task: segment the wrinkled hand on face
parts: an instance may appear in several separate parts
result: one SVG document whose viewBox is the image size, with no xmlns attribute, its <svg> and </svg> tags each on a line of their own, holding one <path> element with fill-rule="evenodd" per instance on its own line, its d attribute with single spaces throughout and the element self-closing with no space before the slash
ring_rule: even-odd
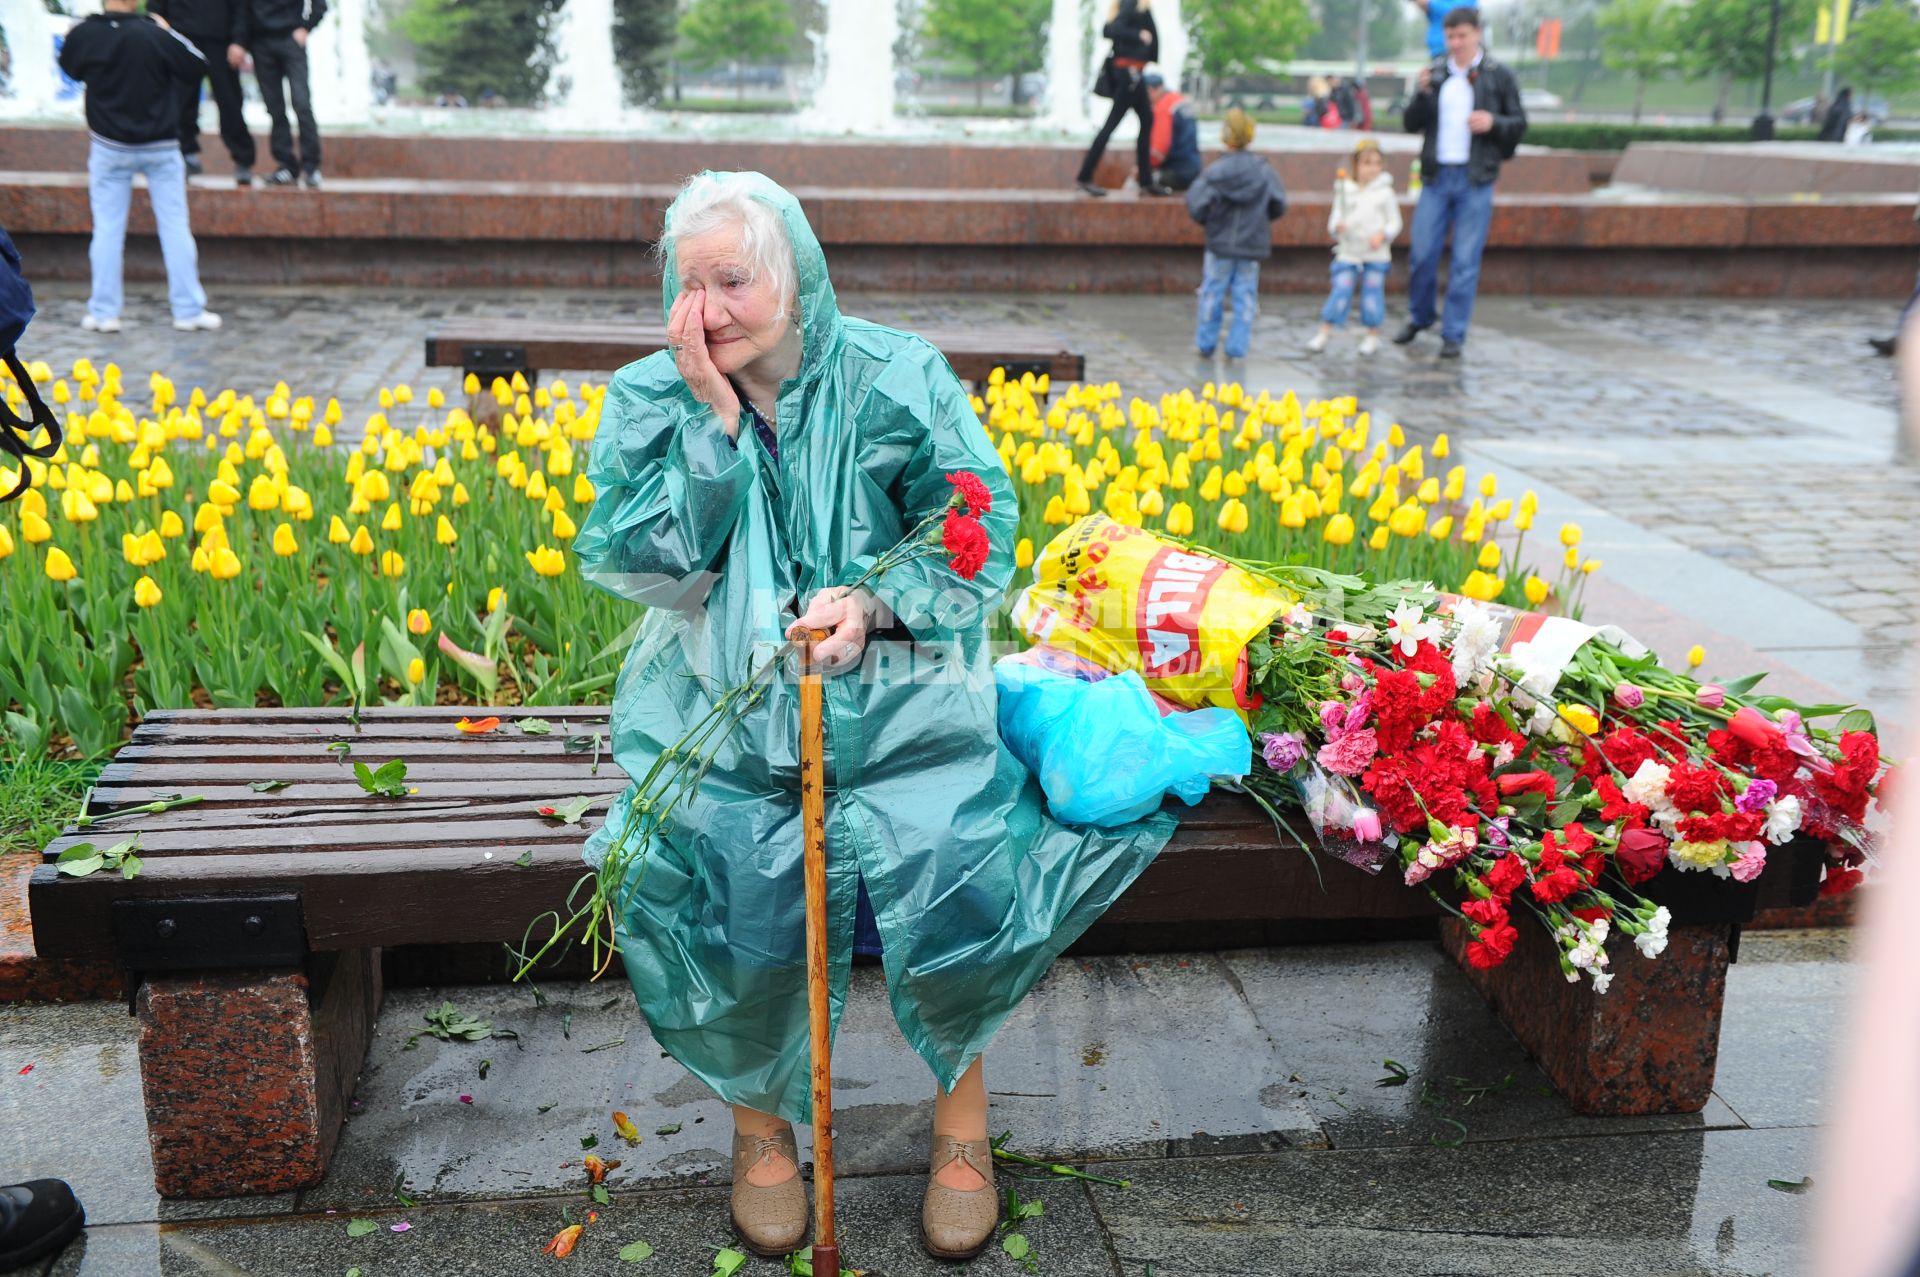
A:
<svg viewBox="0 0 1920 1277">
<path fill-rule="evenodd" d="M 716 367 L 707 348 L 704 323 L 705 289 L 687 289 L 676 298 L 670 313 L 667 331 L 677 367 L 694 397 L 713 408 L 720 417 L 729 437 L 737 437 L 741 404 L 732 384 Z"/>
</svg>

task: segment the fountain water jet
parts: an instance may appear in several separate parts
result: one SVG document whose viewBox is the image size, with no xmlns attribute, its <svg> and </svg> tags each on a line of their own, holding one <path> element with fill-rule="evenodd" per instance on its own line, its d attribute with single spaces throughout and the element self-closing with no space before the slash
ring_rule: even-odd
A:
<svg viewBox="0 0 1920 1277">
<path fill-rule="evenodd" d="M 0 29 L 4 29 L 12 57 L 12 85 L 10 95 L 0 98 L 0 110 L 9 116 L 29 118 L 60 111 L 60 78 L 55 68 L 54 41 L 57 20 L 40 0 L 0 0 Z"/>
<path fill-rule="evenodd" d="M 604 128 L 618 122 L 623 110 L 622 84 L 613 51 L 614 12 L 612 0 L 567 0 L 555 39 L 561 57 L 554 73 L 556 83 L 564 77 L 568 87 L 552 115 L 559 124 L 571 128 Z"/>
<path fill-rule="evenodd" d="M 312 104 L 317 120 L 328 125 L 365 125 L 372 117 L 371 64 L 367 46 L 367 0 L 333 0 L 325 19 L 311 31 L 308 46 Z"/>
<path fill-rule="evenodd" d="M 895 68 L 894 46 L 899 26 L 894 0 L 827 0 L 827 29 L 823 37 L 809 32 L 816 45 L 817 82 L 813 102 L 800 119 L 804 128 L 838 134 L 876 134 L 894 131 Z"/>
</svg>

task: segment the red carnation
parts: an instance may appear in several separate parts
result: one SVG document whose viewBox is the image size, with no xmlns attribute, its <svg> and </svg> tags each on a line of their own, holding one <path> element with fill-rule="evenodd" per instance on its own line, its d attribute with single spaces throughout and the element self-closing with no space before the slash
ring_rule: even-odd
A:
<svg viewBox="0 0 1920 1277">
<path fill-rule="evenodd" d="M 967 512 L 977 517 L 989 513 L 992 505 L 992 496 L 984 481 L 972 472 L 962 472 L 947 473 L 946 477 L 956 490 L 949 504 L 956 506 L 964 503 Z"/>
<path fill-rule="evenodd" d="M 1471 899 L 1461 906 L 1461 914 L 1471 921 L 1484 927 L 1490 927 L 1505 924 L 1508 920 L 1507 910 L 1503 902 L 1498 898 Z"/>
<path fill-rule="evenodd" d="M 1680 763 L 1672 768 L 1667 787 L 1668 794 L 1675 807 L 1682 812 L 1717 813 L 1720 807 L 1719 799 L 1724 786 L 1720 773 L 1715 769 Z"/>
<path fill-rule="evenodd" d="M 1582 921 L 1590 923 L 1612 918 L 1612 910 L 1603 904 L 1573 909 L 1572 913 L 1574 917 Z"/>
<path fill-rule="evenodd" d="M 1470 966 L 1480 969 L 1488 969 L 1500 965 L 1509 957 L 1518 938 L 1518 930 L 1511 924 L 1484 927 L 1467 947 L 1467 955 Z"/>
<path fill-rule="evenodd" d="M 1832 896 L 1844 894 L 1852 890 L 1860 884 L 1864 876 L 1860 870 L 1851 868 L 1834 869 L 1830 867 L 1820 887 L 1820 894 L 1824 896 Z"/>
<path fill-rule="evenodd" d="M 1495 860 L 1486 877 L 1487 884 L 1503 898 L 1509 896 L 1527 880 L 1526 867 L 1518 854 L 1508 854 Z"/>
<path fill-rule="evenodd" d="M 953 556 L 950 566 L 964 579 L 973 580 L 989 556 L 990 546 L 988 535 L 975 518 L 951 507 L 947 512 L 942 532 L 942 545 Z"/>
<path fill-rule="evenodd" d="M 1642 828 L 1650 818 L 1650 811 L 1645 805 L 1629 801 L 1624 796 L 1616 780 L 1609 774 L 1601 774 L 1594 782 L 1594 790 L 1602 800 L 1600 816 L 1604 822 L 1620 821 L 1628 829 Z"/>
</svg>

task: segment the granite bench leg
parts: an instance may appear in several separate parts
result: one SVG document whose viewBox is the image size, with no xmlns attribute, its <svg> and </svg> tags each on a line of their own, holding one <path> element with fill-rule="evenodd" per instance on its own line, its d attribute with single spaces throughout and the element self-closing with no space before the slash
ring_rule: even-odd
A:
<svg viewBox="0 0 1920 1277">
<path fill-rule="evenodd" d="M 1556 1087 L 1580 1114 L 1618 1116 L 1698 1112 L 1705 1107 L 1713 1085 L 1733 928 L 1730 923 L 1673 925 L 1668 948 L 1658 959 L 1643 959 L 1630 943 L 1612 945 L 1614 978 L 1606 994 L 1596 994 L 1586 980 L 1569 984 L 1560 971 L 1554 944 L 1544 929 L 1530 923 L 1519 926 L 1520 940 L 1506 964 L 1488 971 L 1471 968 L 1464 954 L 1472 935 L 1461 921 L 1451 918 L 1442 921 L 1442 945 Z"/>
<path fill-rule="evenodd" d="M 157 1193 L 166 1198 L 205 1198 L 274 1193 L 318 1184 L 326 1170 L 363 1063 L 383 994 L 378 949 L 315 955 L 304 969 L 243 970 L 156 975 L 138 991 L 139 1053 Z"/>
</svg>

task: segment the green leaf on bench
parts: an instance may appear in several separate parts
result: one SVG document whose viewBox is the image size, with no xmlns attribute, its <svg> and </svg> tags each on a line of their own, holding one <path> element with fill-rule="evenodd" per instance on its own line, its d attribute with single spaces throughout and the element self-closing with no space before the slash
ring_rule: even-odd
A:
<svg viewBox="0 0 1920 1277">
<path fill-rule="evenodd" d="M 364 762 L 354 762 L 355 775 L 363 790 L 376 795 L 396 798 L 406 796 L 410 789 L 404 784 L 407 766 L 404 760 L 395 759 L 381 765 L 377 770 L 368 768 Z"/>
<path fill-rule="evenodd" d="M 604 1184 L 596 1184 L 592 1186 L 591 1196 L 593 1201 L 602 1206 L 610 1205 L 610 1196 Z"/>
<path fill-rule="evenodd" d="M 437 1010 L 426 1013 L 423 1017 L 429 1027 L 411 1035 L 402 1049 L 414 1049 L 419 1036 L 428 1035 L 444 1040 L 477 1041 L 493 1037 L 512 1038 L 518 1035 L 506 1030 L 496 1030 L 489 1021 L 473 1018 L 459 1011 L 451 1001 L 444 1001 Z"/>
<path fill-rule="evenodd" d="M 631 1263 L 641 1262 L 649 1258 L 655 1253 L 653 1248 L 647 1241 L 639 1240 L 622 1247 L 618 1253 L 618 1257 L 623 1261 Z"/>
<path fill-rule="evenodd" d="M 92 843 L 80 843 L 63 851 L 58 858 L 56 864 L 59 873 L 77 877 L 87 876 L 102 868 L 105 862 L 104 857 Z"/>
<path fill-rule="evenodd" d="M 537 718 L 517 719 L 517 726 L 522 733 L 528 735 L 550 735 L 554 728 L 550 721 Z"/>
<path fill-rule="evenodd" d="M 676 1122 L 658 1126 L 655 1132 L 657 1136 L 667 1136 L 680 1133 L 683 1128 L 681 1123 Z"/>
<path fill-rule="evenodd" d="M 511 863 L 516 867 L 525 868 L 532 868 L 533 860 L 533 853 L 531 849 L 527 849 Z"/>
<path fill-rule="evenodd" d="M 292 781 L 276 779 L 256 780 L 249 783 L 249 788 L 256 792 L 268 793 L 290 786 Z"/>
<path fill-rule="evenodd" d="M 352 1219 L 347 1226 L 347 1235 L 352 1238 L 357 1238 L 372 1234 L 378 1230 L 378 1224 L 372 1220 L 364 1219 Z"/>
<path fill-rule="evenodd" d="M 584 814 L 604 797 L 588 795 L 578 797 L 561 802 L 541 806 L 537 808 L 539 814 L 559 821 L 563 824 L 580 824 Z"/>
</svg>

